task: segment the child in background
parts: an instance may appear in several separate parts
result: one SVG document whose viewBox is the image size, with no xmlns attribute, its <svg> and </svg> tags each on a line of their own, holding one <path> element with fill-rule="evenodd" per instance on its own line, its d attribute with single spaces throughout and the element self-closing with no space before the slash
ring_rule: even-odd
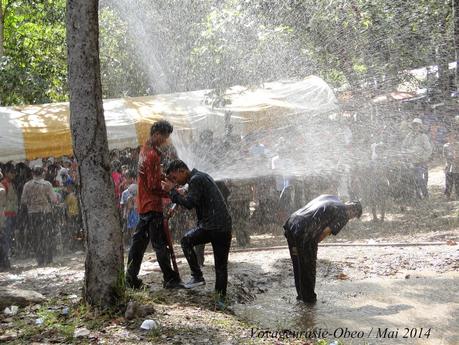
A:
<svg viewBox="0 0 459 345">
<path fill-rule="evenodd" d="M 122 209 L 123 221 L 123 225 L 124 241 L 125 245 L 129 246 L 131 238 L 139 221 L 139 217 L 135 200 L 137 195 L 137 184 L 135 183 L 136 175 L 135 171 L 130 171 L 127 175 L 127 179 L 129 182 L 128 188 L 124 190 L 121 196 L 120 205 Z"/>
<path fill-rule="evenodd" d="M 67 222 L 67 227 L 66 238 L 64 238 L 64 245 L 67 244 L 68 249 L 72 250 L 77 249 L 82 249 L 83 245 L 83 237 L 81 233 L 81 225 L 80 217 L 79 202 L 75 192 L 75 186 L 72 180 L 68 179 L 65 183 L 66 196 L 65 197 L 64 202 L 66 206 Z"/>
</svg>

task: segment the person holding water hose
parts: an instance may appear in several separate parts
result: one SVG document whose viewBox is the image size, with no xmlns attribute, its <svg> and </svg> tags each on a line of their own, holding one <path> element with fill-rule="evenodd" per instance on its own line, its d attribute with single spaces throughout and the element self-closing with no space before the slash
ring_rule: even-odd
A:
<svg viewBox="0 0 459 345">
<path fill-rule="evenodd" d="M 138 183 L 137 202 L 139 217 L 139 221 L 135 232 L 132 237 L 132 243 L 129 251 L 126 275 L 126 283 L 127 287 L 138 288 L 142 287 L 142 281 L 137 277 L 139 272 L 142 260 L 149 241 L 151 242 L 156 254 L 159 265 L 163 274 L 163 286 L 168 289 L 179 288 L 184 288 L 178 273 L 171 268 L 171 255 L 164 229 L 164 222 L 162 198 L 168 195 L 162 190 L 161 183 L 162 176 L 161 167 L 161 154 L 158 148 L 163 145 L 173 131 L 173 126 L 167 121 L 162 120 L 154 123 L 151 128 L 150 133 L 150 137 L 140 152 L 138 166 Z"/>
</svg>

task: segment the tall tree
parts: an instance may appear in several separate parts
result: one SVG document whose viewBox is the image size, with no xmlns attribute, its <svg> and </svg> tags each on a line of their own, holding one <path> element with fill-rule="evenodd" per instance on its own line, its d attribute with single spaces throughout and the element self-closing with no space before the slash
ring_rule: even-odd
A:
<svg viewBox="0 0 459 345">
<path fill-rule="evenodd" d="M 4 1 L 0 0 L 0 59 L 4 54 L 4 13 L 3 2 Z"/>
<path fill-rule="evenodd" d="M 453 22 L 454 20 L 454 44 L 455 56 L 456 64 L 455 75 L 455 79 L 456 91 L 458 91 L 459 93 L 459 0 L 452 0 L 454 17 Z"/>
<path fill-rule="evenodd" d="M 80 187 L 80 198 L 82 209 L 83 223 L 87 233 L 87 250 L 85 268 L 84 298 L 90 304 L 104 308 L 115 305 L 124 294 L 123 278 L 124 270 L 123 259 L 122 238 L 117 211 L 115 207 L 114 187 L 111 179 L 107 135 L 103 109 L 100 73 L 99 46 L 98 0 L 67 0 L 67 38 L 70 102 L 70 119 L 74 153 L 79 165 Z"/>
</svg>

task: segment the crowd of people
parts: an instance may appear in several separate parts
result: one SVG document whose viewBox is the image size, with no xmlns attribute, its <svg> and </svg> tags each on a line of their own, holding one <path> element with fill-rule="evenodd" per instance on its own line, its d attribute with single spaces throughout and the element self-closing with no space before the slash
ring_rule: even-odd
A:
<svg viewBox="0 0 459 345">
<path fill-rule="evenodd" d="M 57 159 L 52 157 L 17 163 L 9 162 L 0 165 L 0 270 L 8 270 L 11 266 L 10 258 L 35 258 L 39 266 L 45 266 L 51 264 L 55 253 L 64 254 L 84 250 L 84 240 L 85 236 L 83 228 L 78 195 L 78 167 L 76 161 L 73 157 L 61 157 Z M 131 242 L 130 237 L 138 222 L 137 206 L 135 200 L 137 192 L 137 150 L 128 149 L 121 152 L 116 150 L 111 152 L 112 164 L 112 177 L 115 189 L 115 201 L 120 214 L 120 220 L 125 236 L 126 246 Z"/>
<path fill-rule="evenodd" d="M 300 183 L 291 176 L 282 175 L 256 179 L 259 183 L 226 180 L 216 181 L 206 173 L 189 167 L 179 157 L 169 138 L 174 128 L 166 121 L 158 121 L 152 126 L 149 140 L 141 148 L 110 151 L 111 169 L 115 199 L 126 246 L 129 250 L 125 284 L 136 289 L 143 285 L 138 275 L 143 257 L 149 242 L 151 242 L 162 271 L 165 288 L 192 288 L 206 283 L 200 267 L 204 264 L 204 245 L 210 242 L 214 251 L 216 271 L 216 292 L 222 302 L 226 294 L 228 254 L 234 228 L 238 244 L 244 247 L 250 240 L 248 225 L 251 219 L 267 220 L 278 223 L 288 219 L 284 227 L 294 267 L 295 281 L 299 298 L 305 301 L 315 301 L 315 260 L 318 242 L 330 234 L 336 235 L 349 219 L 360 216 L 362 212 L 360 203 L 350 203 L 348 207 L 340 199 L 362 199 L 370 206 L 374 221 L 384 221 L 387 197 L 428 199 L 428 177 L 429 165 L 435 152 L 442 152 L 445 162 L 445 195 L 449 200 L 455 194 L 459 199 L 459 135 L 455 124 L 450 125 L 448 131 L 432 131 L 433 125 L 427 123 L 427 118 L 414 117 L 402 123 L 388 135 L 387 131 L 374 136 L 368 151 L 368 165 L 359 160 L 358 169 L 353 165 L 351 127 L 346 133 L 345 148 L 351 152 L 341 171 L 335 176 L 336 184 L 328 182 L 328 192 L 339 194 L 340 183 L 344 183 L 347 195 L 324 197 L 303 207 L 316 191 L 307 186 L 313 184 L 319 189 L 320 182 L 302 179 Z M 10 257 L 34 257 L 40 267 L 51 264 L 56 251 L 66 253 L 84 248 L 84 234 L 78 196 L 78 165 L 73 157 L 50 158 L 14 164 L 10 162 L 0 165 L 0 270 L 7 270 L 11 268 Z M 164 210 L 169 203 L 180 205 L 172 225 L 176 239 L 180 239 L 183 251 L 192 272 L 191 280 L 183 285 L 177 272 L 171 267 L 171 248 L 164 230 Z M 208 157 L 210 167 L 218 165 L 218 160 L 212 154 L 213 133 L 209 130 L 201 133 L 200 140 L 192 146 L 197 156 Z M 282 157 L 266 154 L 270 150 L 261 143 L 251 147 L 250 154 L 269 158 L 273 167 L 282 163 Z M 310 221 L 318 221 L 318 204 L 330 206 L 330 212 L 323 216 L 329 222 L 312 227 Z M 237 146 L 237 140 L 228 135 L 224 146 Z M 260 213 L 266 207 L 272 218 Z M 297 248 L 304 245 L 306 236 L 310 247 Z M 364 175 L 366 182 L 357 180 Z M 195 215 L 186 210 L 196 209 Z M 294 197 L 301 193 L 302 198 Z"/>
<path fill-rule="evenodd" d="M 427 124 L 426 116 L 403 120 L 398 127 L 390 129 L 392 136 L 383 134 L 375 138 L 371 146 L 369 163 L 354 170 L 350 189 L 359 199 L 364 199 L 371 208 L 374 221 L 384 221 L 386 205 L 389 197 L 402 203 L 417 200 L 425 200 L 429 198 L 428 184 L 429 170 L 432 166 L 433 162 L 437 163 L 441 158 L 445 163 L 445 187 L 444 194 L 448 199 L 452 198 L 452 189 L 455 185 L 456 171 L 459 161 L 459 147 L 458 140 L 459 118 L 455 118 L 446 125 L 442 125 L 442 131 L 438 130 L 438 125 Z"/>
</svg>

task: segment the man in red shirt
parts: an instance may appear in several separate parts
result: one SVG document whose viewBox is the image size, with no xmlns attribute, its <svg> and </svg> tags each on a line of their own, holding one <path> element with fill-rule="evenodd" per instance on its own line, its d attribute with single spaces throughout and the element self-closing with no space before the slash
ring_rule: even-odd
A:
<svg viewBox="0 0 459 345">
<path fill-rule="evenodd" d="M 161 154 L 158 148 L 164 144 L 173 131 L 173 126 L 167 121 L 162 120 L 154 123 L 151 128 L 150 133 L 150 137 L 141 150 L 138 163 L 138 185 L 137 202 L 140 221 L 132 238 L 132 244 L 129 251 L 126 278 L 126 286 L 133 288 L 140 288 L 143 282 L 137 277 L 139 272 L 144 253 L 150 240 L 156 253 L 158 263 L 162 271 L 164 280 L 163 285 L 167 289 L 184 287 L 177 272 L 173 271 L 171 266 L 170 255 L 163 227 L 163 213 L 162 198 L 168 196 L 161 188 L 162 173 L 160 164 Z"/>
</svg>

